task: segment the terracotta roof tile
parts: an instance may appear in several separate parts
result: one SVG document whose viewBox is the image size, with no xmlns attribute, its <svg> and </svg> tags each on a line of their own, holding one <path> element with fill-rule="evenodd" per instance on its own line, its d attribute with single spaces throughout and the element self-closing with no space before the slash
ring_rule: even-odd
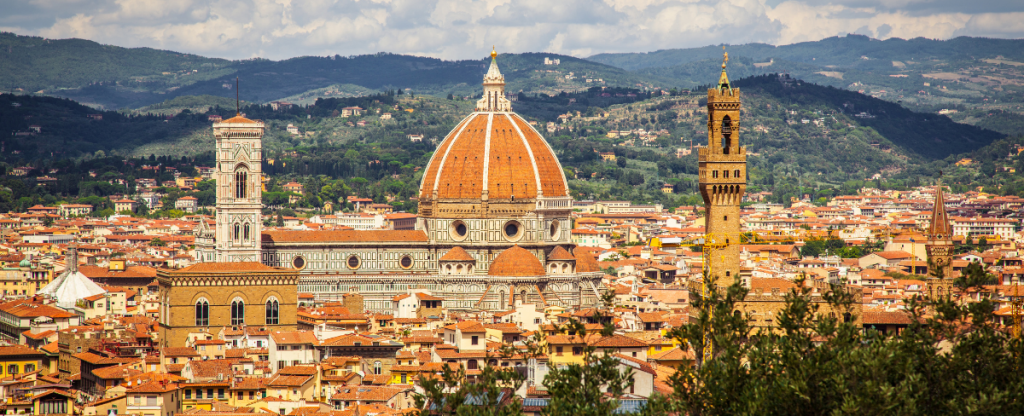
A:
<svg viewBox="0 0 1024 416">
<path fill-rule="evenodd" d="M 494 276 L 542 276 L 546 274 L 544 267 L 539 260 L 534 254 L 516 245 L 501 252 L 494 260 L 488 270 L 488 274 Z"/>
<path fill-rule="evenodd" d="M 466 252 L 466 250 L 458 246 L 451 249 L 444 255 L 438 261 L 476 261 L 473 257 Z"/>
<path fill-rule="evenodd" d="M 575 257 L 571 254 L 564 248 L 561 246 L 557 246 L 547 255 L 547 260 L 551 261 L 556 260 L 575 260 Z"/>
</svg>

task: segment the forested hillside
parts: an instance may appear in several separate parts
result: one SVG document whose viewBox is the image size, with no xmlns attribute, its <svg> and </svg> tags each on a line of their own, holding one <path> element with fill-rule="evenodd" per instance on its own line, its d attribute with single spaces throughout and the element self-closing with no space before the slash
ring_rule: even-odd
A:
<svg viewBox="0 0 1024 416">
<path fill-rule="evenodd" d="M 962 112 L 1001 112 L 1001 118 L 1010 123 L 1001 125 L 998 131 L 1022 136 L 1024 120 L 1024 40 L 974 38 L 962 37 L 944 41 L 919 38 L 906 40 L 896 38 L 880 41 L 857 34 L 789 45 L 775 46 L 761 44 L 731 45 L 727 47 L 730 56 L 729 71 L 734 78 L 773 73 L 788 73 L 793 77 L 819 84 L 857 92 L 899 104 L 919 112 L 938 112 L 942 110 Z M 587 59 L 630 70 L 637 74 L 669 82 L 680 88 L 692 88 L 715 76 L 722 54 L 722 47 L 711 46 L 702 48 L 665 50 L 647 53 L 609 54 L 596 55 Z M 983 118 L 976 115 L 953 116 L 958 122 L 979 123 Z"/>
<path fill-rule="evenodd" d="M 771 200 L 788 201 L 788 197 L 812 194 L 823 196 L 853 192 L 878 174 L 890 186 L 906 186 L 929 181 L 956 154 L 981 151 L 1004 136 L 1000 133 L 954 122 L 945 116 L 913 112 L 898 105 L 848 91 L 773 75 L 733 81 L 745 97 L 740 136 L 750 155 L 749 192 L 772 191 Z M 444 98 L 392 90 L 364 97 L 320 98 L 313 105 L 273 108 L 269 105 L 243 104 L 242 111 L 247 117 L 263 120 L 267 127 L 264 143 L 267 173 L 281 180 L 300 180 L 316 191 L 305 195 L 300 205 L 316 207 L 342 193 L 358 193 L 412 210 L 421 172 L 438 142 L 473 108 L 476 101 L 455 96 Z M 618 198 L 676 206 L 696 203 L 696 155 L 677 154 L 677 150 L 707 142 L 704 92 L 651 93 L 637 89 L 596 87 L 574 93 L 516 95 L 513 107 L 545 134 L 561 161 L 577 198 Z M 54 98 L 1 95 L 3 128 L 33 135 L 10 140 L 4 160 L 8 168 L 26 165 L 44 167 L 60 162 L 55 159 L 87 160 L 101 155 L 203 157 L 213 148 L 210 115 L 233 116 L 233 102 L 217 96 L 179 97 L 147 108 L 161 116 L 138 112 L 97 112 L 73 102 Z M 266 199 L 276 205 L 288 200 L 280 191 L 270 191 Z M 363 107 L 364 113 L 342 118 L 343 107 Z M 615 163 L 602 161 L 599 152 L 614 152 L 619 158 Z M 673 195 L 661 192 L 664 184 L 672 185 Z M 411 141 L 410 135 L 423 136 L 422 141 Z M 30 133 L 32 124 L 42 131 Z"/>
<path fill-rule="evenodd" d="M 245 100 L 262 103 L 289 98 L 308 103 L 318 98 L 340 97 L 398 89 L 438 95 L 474 95 L 490 61 L 487 50 L 481 50 L 481 59 L 452 61 L 421 57 L 383 53 L 355 56 L 298 57 L 280 61 L 261 59 L 232 61 L 144 48 L 121 48 L 79 39 L 54 40 L 1 33 L 0 39 L 0 89 L 6 92 L 27 93 L 63 97 L 96 107 L 108 109 L 140 108 L 181 96 L 207 95 L 234 98 L 234 77 L 241 77 L 241 95 Z M 595 85 L 606 86 L 653 87 L 667 85 L 664 80 L 581 59 L 551 54 L 500 54 L 499 63 L 509 82 L 509 92 L 550 93 L 587 88 Z M 559 59 L 560 65 L 545 65 L 544 58 Z"/>
</svg>

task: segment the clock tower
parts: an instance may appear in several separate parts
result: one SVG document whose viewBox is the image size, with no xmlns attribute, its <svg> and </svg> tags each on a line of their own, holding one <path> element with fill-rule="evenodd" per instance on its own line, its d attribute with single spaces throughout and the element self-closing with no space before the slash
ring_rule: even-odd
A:
<svg viewBox="0 0 1024 416">
<path fill-rule="evenodd" d="M 708 261 L 712 275 L 710 279 L 718 286 L 727 286 L 739 279 L 740 205 L 746 186 L 746 151 L 739 143 L 741 100 L 740 89 L 731 87 L 725 70 L 728 57 L 727 52 L 724 57 L 719 84 L 707 91 L 708 131 L 708 145 L 698 148 L 699 172 L 699 188 L 705 204 L 706 241 L 721 247 L 711 251 Z"/>
</svg>

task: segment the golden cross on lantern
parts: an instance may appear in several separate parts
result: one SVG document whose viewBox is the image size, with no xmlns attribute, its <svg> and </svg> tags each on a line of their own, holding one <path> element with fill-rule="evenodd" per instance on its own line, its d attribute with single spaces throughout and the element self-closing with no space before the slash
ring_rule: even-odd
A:
<svg viewBox="0 0 1024 416">
<path fill-rule="evenodd" d="M 726 68 L 726 64 L 728 61 L 729 60 L 727 51 L 726 53 L 725 50 L 725 46 L 723 45 L 724 57 L 723 59 L 722 68 L 724 69 Z"/>
</svg>

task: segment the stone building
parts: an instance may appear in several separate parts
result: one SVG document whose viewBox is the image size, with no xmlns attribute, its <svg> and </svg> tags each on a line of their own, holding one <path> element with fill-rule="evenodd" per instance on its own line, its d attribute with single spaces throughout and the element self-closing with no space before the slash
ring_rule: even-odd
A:
<svg viewBox="0 0 1024 416">
<path fill-rule="evenodd" d="M 162 347 L 185 347 L 190 334 L 205 333 L 216 336 L 212 331 L 225 327 L 231 328 L 258 327 L 274 331 L 292 331 L 296 329 L 298 272 L 294 270 L 280 269 L 253 262 L 232 263 L 201 263 L 178 270 L 158 270 L 157 277 L 160 287 L 160 329 L 159 340 Z"/>
<path fill-rule="evenodd" d="M 211 229 L 202 221 L 197 231 L 196 257 L 202 262 L 260 262 L 260 238 L 262 226 L 262 185 L 260 181 L 262 174 L 262 137 L 264 133 L 264 123 L 237 116 L 214 124 L 216 166 L 214 176 L 217 184 L 216 193 L 216 229 Z"/>
<path fill-rule="evenodd" d="M 952 239 L 953 232 L 949 222 L 949 218 L 946 212 L 942 185 L 940 181 L 936 187 L 935 200 L 930 225 L 927 231 L 927 238 L 926 249 L 928 256 L 929 270 L 932 275 L 926 281 L 926 293 L 930 296 L 948 296 L 953 286 L 954 278 L 952 267 L 953 246 Z"/>
<path fill-rule="evenodd" d="M 725 69 L 728 58 L 726 54 L 718 86 L 707 91 L 708 127 L 708 145 L 698 147 L 699 173 L 699 188 L 706 207 L 706 239 L 725 247 L 714 249 L 709 258 L 711 277 L 719 286 L 727 286 L 740 277 L 739 247 L 740 235 L 740 204 L 746 188 L 746 148 L 739 145 L 741 94 L 739 89 L 731 87 Z"/>
<path fill-rule="evenodd" d="M 439 145 L 425 169 L 419 193 L 419 215 L 414 230 L 276 231 L 259 232 L 259 192 L 248 193 L 243 174 L 258 169 L 262 124 L 237 117 L 214 125 L 220 175 L 215 230 L 203 224 L 196 235 L 198 258 L 203 262 L 257 259 L 267 266 L 291 269 L 300 274 L 298 292 L 313 294 L 317 301 L 340 300 L 353 289 L 363 295 L 367 312 L 391 312 L 396 297 L 418 289 L 443 299 L 443 309 L 481 310 L 507 310 L 519 303 L 535 303 L 541 308 L 551 306 L 572 307 L 592 305 L 598 300 L 602 273 L 593 261 L 578 262 L 570 236 L 572 201 L 562 167 L 548 143 L 528 122 L 514 112 L 504 93 L 505 81 L 492 52 L 492 61 L 483 81 L 484 93 L 475 111 L 460 122 Z M 253 235 L 261 235 L 259 245 L 250 245 Z M 494 268 L 504 262 L 515 266 Z"/>
</svg>

